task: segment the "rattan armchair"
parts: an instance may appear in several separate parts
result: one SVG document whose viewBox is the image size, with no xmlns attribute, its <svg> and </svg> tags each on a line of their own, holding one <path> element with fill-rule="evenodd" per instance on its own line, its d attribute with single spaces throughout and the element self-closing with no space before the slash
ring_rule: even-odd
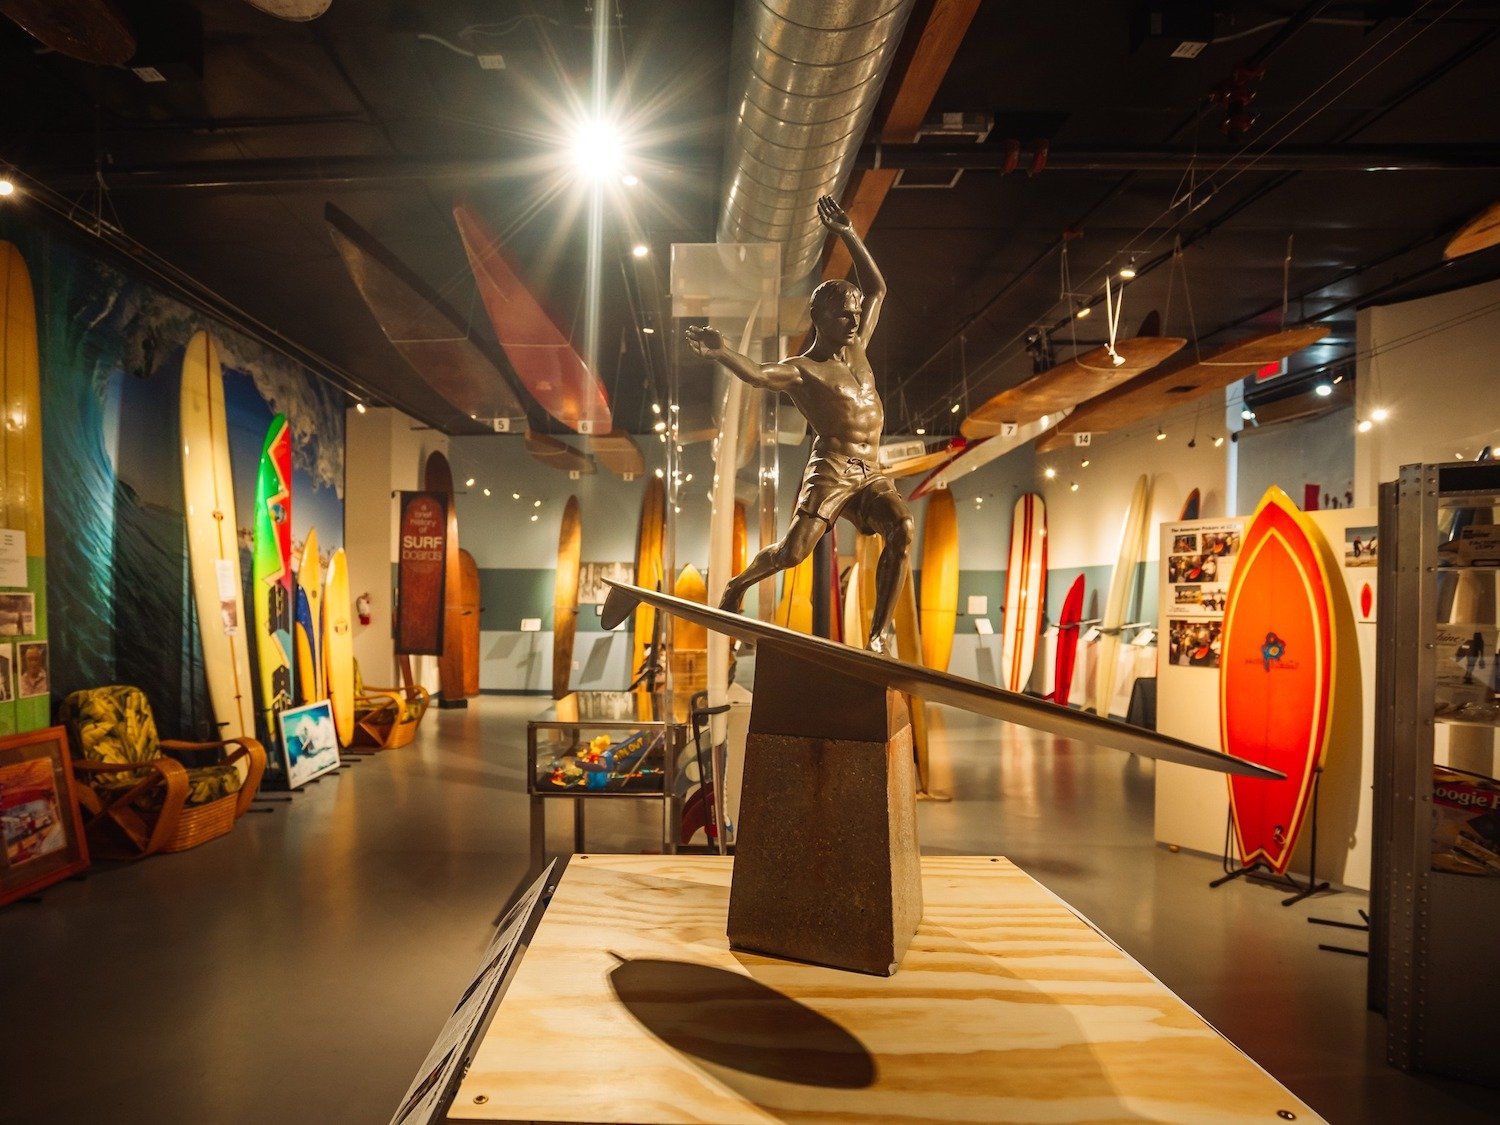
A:
<svg viewBox="0 0 1500 1125">
<path fill-rule="evenodd" d="M 266 764 L 265 748 L 254 738 L 244 737 L 215 742 L 160 740 L 149 702 L 141 689 L 126 684 L 72 692 L 63 702 L 58 720 L 68 729 L 78 794 L 92 848 L 134 857 L 185 850 L 227 833 L 248 808 L 258 789 Z"/>
<path fill-rule="evenodd" d="M 364 684 L 356 663 L 355 732 L 353 744 L 388 749 L 403 747 L 411 742 L 430 703 L 430 693 L 426 688 L 413 682 L 403 687 L 376 687 Z"/>
</svg>

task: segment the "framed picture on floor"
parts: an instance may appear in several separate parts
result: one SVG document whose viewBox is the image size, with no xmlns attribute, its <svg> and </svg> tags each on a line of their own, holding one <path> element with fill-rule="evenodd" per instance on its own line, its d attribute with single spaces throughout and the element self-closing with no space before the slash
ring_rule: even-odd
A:
<svg viewBox="0 0 1500 1125">
<path fill-rule="evenodd" d="M 74 794 L 67 735 L 61 726 L 0 738 L 0 846 L 0 907 L 88 868 L 90 859 Z"/>
<path fill-rule="evenodd" d="M 282 750 L 290 788 L 295 789 L 339 767 L 339 745 L 330 702 L 322 700 L 301 707 L 285 710 L 279 713 L 282 736 Z"/>
</svg>

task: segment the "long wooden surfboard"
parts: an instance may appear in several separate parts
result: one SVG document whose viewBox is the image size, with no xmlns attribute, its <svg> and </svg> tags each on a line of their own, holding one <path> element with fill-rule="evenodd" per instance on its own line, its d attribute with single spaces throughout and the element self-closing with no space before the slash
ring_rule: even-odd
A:
<svg viewBox="0 0 1500 1125">
<path fill-rule="evenodd" d="M 331 237 L 354 284 L 382 330 L 420 379 L 437 395 L 473 419 L 497 420 L 504 428 L 518 432 L 526 426 L 525 411 L 494 357 L 473 339 L 466 321 L 433 289 L 369 233 L 331 203 L 324 210 Z"/>
<path fill-rule="evenodd" d="M 1311 796 L 1313 776 L 1326 755 L 1332 723 L 1335 661 L 1339 658 L 1331 593 L 1334 587 L 1320 533 L 1280 489 L 1272 486 L 1262 498 L 1246 532 L 1228 593 L 1221 637 L 1220 696 L 1221 746 L 1227 751 L 1286 773 L 1285 781 L 1230 785 L 1230 801 L 1236 840 L 1243 866 L 1261 862 L 1280 875 L 1288 867 Z"/>
<path fill-rule="evenodd" d="M 935 470 L 912 491 L 910 499 L 918 499 L 937 489 L 942 488 L 1038 438 L 1069 413 L 1072 408 L 1066 408 L 1059 412 L 1046 414 L 1040 418 L 1018 425 L 1013 433 L 1001 433 L 971 441 L 965 448 Z"/>
<path fill-rule="evenodd" d="M 663 558 L 665 527 L 665 493 L 663 480 L 657 476 L 648 479 L 644 490 L 638 528 L 635 575 L 636 584 L 651 589 L 665 589 Z M 646 657 L 647 647 L 653 643 L 656 610 L 644 601 L 636 608 L 633 625 L 631 675 L 633 679 L 641 673 Z"/>
<path fill-rule="evenodd" d="M 632 480 L 644 474 L 645 470 L 644 456 L 634 437 L 626 431 L 618 430 L 605 434 L 591 437 L 589 443 L 593 456 L 608 469 L 625 480 Z"/>
<path fill-rule="evenodd" d="M 244 610 L 238 532 L 221 369 L 216 347 L 205 330 L 192 336 L 184 353 L 181 375 L 180 420 L 186 530 L 203 665 L 218 735 L 221 739 L 255 735 L 255 721 L 247 623 Z"/>
<path fill-rule="evenodd" d="M 940 467 L 958 455 L 965 447 L 961 445 L 957 449 L 947 446 L 918 455 L 898 460 L 882 466 L 882 471 L 894 480 L 930 472 Z"/>
<path fill-rule="evenodd" d="M 1059 412 L 1065 412 L 1156 367 L 1187 345 L 1186 338 L 1140 336 L 1116 342 L 1113 355 L 1107 346 L 1097 347 L 1001 392 L 971 412 L 960 425 L 960 433 L 971 440 L 1002 435 L 1006 424 L 1027 424 Z"/>
<path fill-rule="evenodd" d="M 1151 505 L 1151 478 L 1143 474 L 1137 480 L 1122 526 L 1118 555 L 1112 573 L 1100 626 L 1101 635 L 1096 645 L 1096 676 L 1093 706 L 1097 716 L 1108 718 L 1113 697 L 1122 627 L 1126 622 L 1131 592 L 1135 585 L 1137 565 L 1145 555 Z"/>
<path fill-rule="evenodd" d="M 331 5 L 332 0 L 246 0 L 249 4 L 259 10 L 278 19 L 294 22 L 306 22 L 317 18 L 326 12 Z"/>
<path fill-rule="evenodd" d="M 822 638 L 799 633 L 766 622 L 605 579 L 612 588 L 602 615 L 603 628 L 611 629 L 631 614 L 639 600 L 649 601 L 659 609 L 756 646 L 759 655 L 775 649 L 869 683 L 916 695 L 924 700 L 1027 726 L 1046 733 L 1149 757 L 1234 774 L 1273 779 L 1281 776 L 1276 770 L 1137 727 L 1065 708 L 1039 699 Z"/>
<path fill-rule="evenodd" d="M 443 627 L 443 646 L 438 661 L 440 706 L 466 706 L 464 688 L 466 677 L 463 664 L 461 588 L 462 574 L 456 503 L 451 467 L 444 453 L 434 451 L 428 456 L 424 469 L 424 491 L 446 494 L 448 501 L 447 529 L 444 560 Z"/>
<path fill-rule="evenodd" d="M 252 534 L 253 538 L 252 586 L 258 675 L 264 740 L 268 746 L 279 745 L 278 713 L 294 703 L 294 660 L 293 635 L 294 587 L 291 569 L 291 436 L 287 419 L 279 413 L 270 421 L 258 467 Z M 269 755 L 267 769 L 280 769 L 281 755 Z"/>
<path fill-rule="evenodd" d="M 748 563 L 748 537 L 746 504 L 742 501 L 736 501 L 734 505 L 731 544 L 731 573 L 737 575 L 745 569 Z"/>
<path fill-rule="evenodd" d="M 72 58 L 98 66 L 122 66 L 136 54 L 138 43 L 131 24 L 113 0 L 68 0 L 64 4 L 54 0 L 0 0 L 0 11 L 49 49 Z"/>
<path fill-rule="evenodd" d="M 581 516 L 577 496 L 569 496 L 564 508 L 560 525 L 554 587 L 553 630 L 552 695 L 555 700 L 568 694 L 570 689 L 577 617 L 579 573 L 581 562 Z"/>
<path fill-rule="evenodd" d="M 812 591 L 814 576 L 813 557 L 811 552 L 807 558 L 795 566 L 782 572 L 782 594 L 774 613 L 774 621 L 783 627 L 803 633 L 811 633 L 813 628 Z"/>
<path fill-rule="evenodd" d="M 0 377 L 5 423 L 0 429 L 4 476 L 0 484 L 4 528 L 25 532 L 26 590 L 32 594 L 34 617 L 31 633 L 16 637 L 18 642 L 47 642 L 46 549 L 43 473 L 40 368 L 35 302 L 29 272 L 19 249 L 9 242 L 0 242 Z M 51 721 L 51 695 L 21 696 L 19 690 L 9 693 L 15 702 L 0 704 L 0 733 L 24 732 L 48 726 Z"/>
<path fill-rule="evenodd" d="M 1053 690 L 1049 698 L 1060 705 L 1066 705 L 1069 700 L 1076 660 L 1085 591 L 1085 575 L 1079 574 L 1070 587 L 1065 597 L 1058 621 L 1058 632 L 1054 657 Z"/>
<path fill-rule="evenodd" d="M 315 702 L 327 697 L 326 679 L 322 649 L 322 614 L 323 578 L 316 528 L 311 528 L 304 542 L 297 574 L 296 604 L 294 618 L 294 644 L 297 672 L 297 695 L 301 703 Z"/>
<path fill-rule="evenodd" d="M 919 612 L 924 664 L 929 668 L 946 672 L 949 663 L 956 627 L 959 575 L 958 535 L 956 509 L 951 491 L 943 489 L 930 494 L 924 520 Z"/>
<path fill-rule="evenodd" d="M 517 268 L 509 261 L 497 239 L 472 209 L 461 203 L 452 211 L 472 271 L 497 339 L 524 386 L 541 407 L 555 419 L 580 434 L 608 434 L 614 427 L 605 387 L 520 277 Z"/>
<path fill-rule="evenodd" d="M 1045 505 L 1042 497 L 1034 493 L 1024 493 L 1014 505 L 1007 573 L 1001 667 L 1008 689 L 1017 692 L 1024 691 L 1031 677 L 1045 604 L 1047 557 L 1047 526 Z"/>
<path fill-rule="evenodd" d="M 468 550 L 461 548 L 458 553 L 460 578 L 458 615 L 462 687 L 465 698 L 477 696 L 480 691 L 480 677 L 479 656 L 481 625 L 480 582 L 477 561 Z"/>
<path fill-rule="evenodd" d="M 1205 394 L 1227 386 L 1318 341 L 1328 333 L 1326 326 L 1313 325 L 1261 333 L 1198 355 L 1194 352 L 1160 365 L 1156 369 L 1080 405 L 1057 428 L 1057 433 L 1038 439 L 1037 452 L 1042 453 L 1072 445 L 1074 434 L 1111 432 L 1148 419 L 1160 417 Z"/>
<path fill-rule="evenodd" d="M 894 611 L 897 656 L 907 663 L 920 664 L 922 660 L 920 626 L 913 574 L 909 562 L 903 568 L 902 586 Z M 919 793 L 930 797 L 929 730 L 925 701 L 915 696 L 907 695 L 907 703 L 912 722 L 913 751 L 917 774 L 917 786 Z"/>
<path fill-rule="evenodd" d="M 354 665 L 351 604 L 346 556 L 342 547 L 332 553 L 328 564 L 322 602 L 322 621 L 324 678 L 339 741 L 342 746 L 351 745 L 355 731 L 354 702 Z"/>
</svg>

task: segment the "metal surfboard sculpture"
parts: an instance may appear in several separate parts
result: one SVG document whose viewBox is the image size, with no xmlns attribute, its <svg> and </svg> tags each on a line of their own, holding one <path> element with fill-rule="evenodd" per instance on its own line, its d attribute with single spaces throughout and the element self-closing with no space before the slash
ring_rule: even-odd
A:
<svg viewBox="0 0 1500 1125">
<path fill-rule="evenodd" d="M 1274 779 L 1282 777 L 1278 771 L 1197 745 L 1118 722 L 1065 708 L 1039 699 L 822 638 L 798 633 L 766 622 L 605 579 L 612 588 L 601 619 L 607 630 L 626 618 L 639 601 L 648 601 L 656 608 L 757 646 L 758 653 L 775 648 L 865 682 L 913 694 L 923 699 L 1029 727 L 1042 732 L 1157 759 L 1246 776 Z"/>
<path fill-rule="evenodd" d="M 1027 493 L 1018 498 L 1014 507 L 1006 585 L 1001 667 L 1008 690 L 1022 692 L 1030 681 L 1045 602 L 1047 555 L 1047 530 L 1045 505 L 1041 495 Z"/>
<path fill-rule="evenodd" d="M 1287 869 L 1309 804 L 1314 774 L 1326 754 L 1332 726 L 1336 627 L 1328 566 L 1319 545 L 1320 533 L 1280 489 L 1273 486 L 1262 498 L 1246 532 L 1227 598 L 1222 634 L 1219 684 L 1221 746 L 1229 753 L 1267 765 L 1287 775 L 1285 781 L 1229 784 L 1235 838 L 1243 866 L 1262 863 L 1280 875 Z"/>
<path fill-rule="evenodd" d="M 184 353 L 181 376 L 180 417 L 185 514 L 192 581 L 205 676 L 219 738 L 255 737 L 255 720 L 247 622 L 244 611 L 239 542 L 221 369 L 216 347 L 207 331 L 193 335 Z"/>
<path fill-rule="evenodd" d="M 267 745 L 280 745 L 277 713 L 293 704 L 295 680 L 293 638 L 294 586 L 290 565 L 291 543 L 291 437 L 287 419 L 278 413 L 269 424 L 260 459 L 255 494 L 252 583 L 261 720 Z M 279 769 L 280 755 L 268 756 L 268 769 Z"/>
</svg>

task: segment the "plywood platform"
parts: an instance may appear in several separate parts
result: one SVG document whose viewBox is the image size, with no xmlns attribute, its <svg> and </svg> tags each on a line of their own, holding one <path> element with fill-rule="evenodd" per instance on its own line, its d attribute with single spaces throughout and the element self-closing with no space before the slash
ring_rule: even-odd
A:
<svg viewBox="0 0 1500 1125">
<path fill-rule="evenodd" d="M 732 860 L 718 857 L 579 856 L 571 862 L 450 1110 L 450 1120 L 690 1122 L 1091 1122 L 1141 1120 L 1193 1123 L 1278 1122 L 1284 1109 L 1302 1123 L 1322 1120 L 1058 899 L 1002 857 L 925 857 L 923 863 L 925 918 L 898 974 L 888 979 L 731 952 L 724 935 Z"/>
</svg>

